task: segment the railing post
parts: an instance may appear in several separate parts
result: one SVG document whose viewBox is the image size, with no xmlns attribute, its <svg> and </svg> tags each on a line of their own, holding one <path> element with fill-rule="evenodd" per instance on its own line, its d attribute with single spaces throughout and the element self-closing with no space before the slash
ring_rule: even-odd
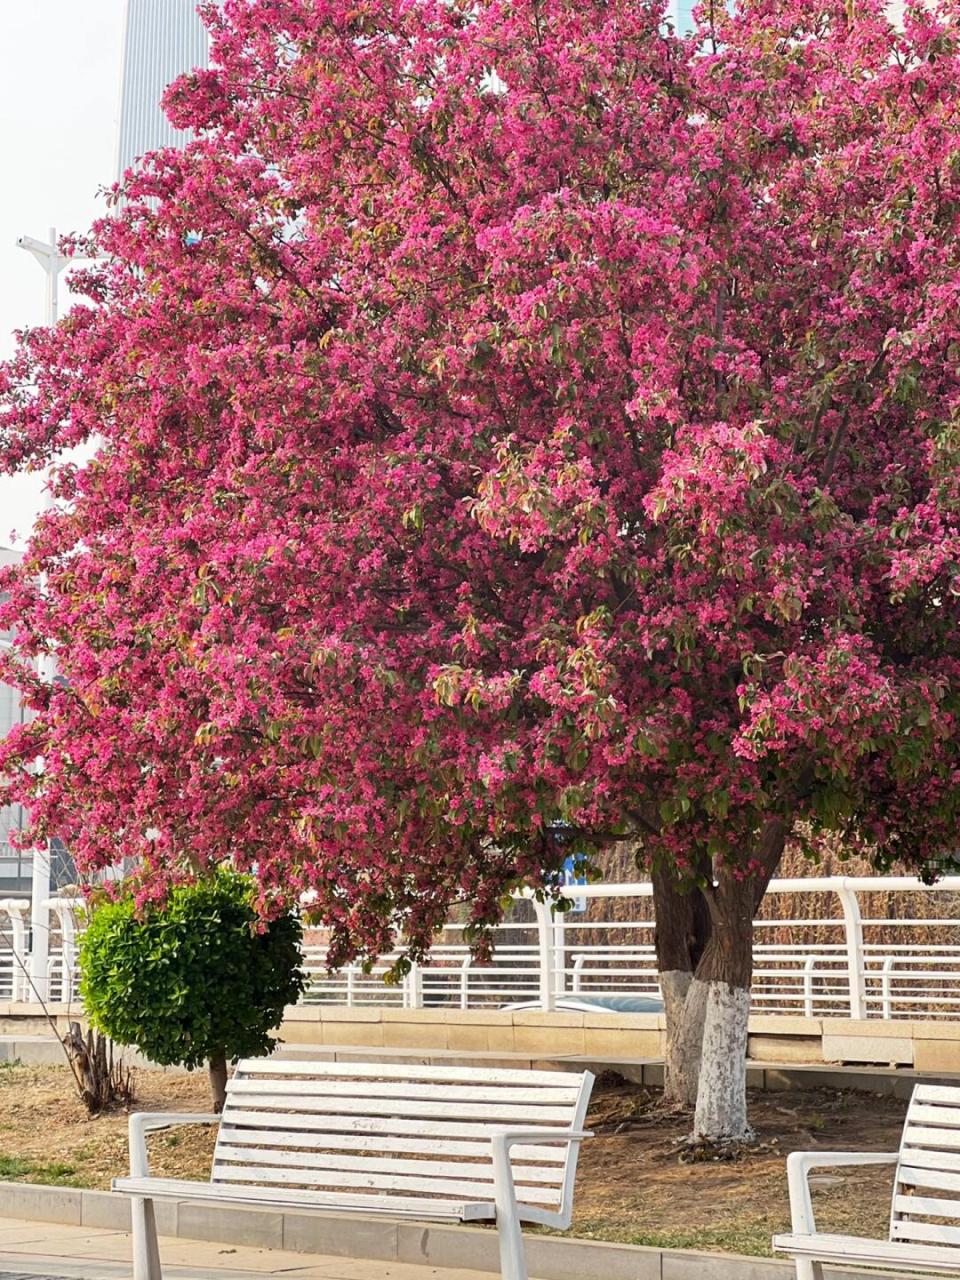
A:
<svg viewBox="0 0 960 1280">
<path fill-rule="evenodd" d="M 27 1001 L 31 998 L 29 982 L 26 975 L 29 971 L 29 961 L 26 946 L 25 914 L 29 906 L 25 901 L 11 900 L 0 903 L 0 909 L 7 917 L 10 927 L 11 961 L 11 1001 L 16 1002 Z"/>
<path fill-rule="evenodd" d="M 44 903 L 49 913 L 55 913 L 60 933 L 61 943 L 61 968 L 60 1003 L 71 1003 L 74 997 L 77 956 L 77 934 L 74 910 L 75 903 L 71 899 L 53 898 Z M 49 968 L 51 976 L 48 991 L 52 993 L 52 974 L 55 968 L 55 957 L 50 956 Z"/>
<path fill-rule="evenodd" d="M 814 969 L 816 962 L 816 955 L 810 955 L 805 959 L 803 973 L 803 992 L 804 1016 L 810 1018 L 814 1016 L 813 992 Z"/>
<path fill-rule="evenodd" d="M 566 994 L 566 920 L 565 913 L 557 912 L 552 914 L 554 949 L 553 965 L 554 969 L 554 989 L 556 998 L 561 999 Z"/>
<path fill-rule="evenodd" d="M 582 991 L 582 971 L 586 958 L 586 954 L 582 953 L 576 956 L 573 963 L 572 970 L 571 989 L 573 994 L 579 995 Z"/>
<path fill-rule="evenodd" d="M 38 847 L 33 848 L 31 903 L 31 941 L 30 974 L 32 985 L 28 998 L 33 1001 L 48 1000 L 50 995 L 49 956 L 50 915 L 47 903 L 51 886 L 51 870 L 50 847 L 48 842 L 42 849 Z"/>
<path fill-rule="evenodd" d="M 849 885 L 846 877 L 837 880 L 836 891 L 843 911 L 848 975 L 850 1018 L 861 1020 L 867 1017 L 862 921 L 857 893 Z"/>
<path fill-rule="evenodd" d="M 465 1011 L 469 1006 L 469 978 L 472 958 L 468 952 L 461 964 L 460 973 L 460 1008 Z"/>
<path fill-rule="evenodd" d="M 423 1008 L 422 968 L 418 963 L 412 962 L 405 980 L 406 1007 L 415 1010 Z"/>
<path fill-rule="evenodd" d="M 887 1020 L 892 1019 L 892 973 L 896 963 L 896 956 L 887 956 L 883 960 L 881 982 L 882 1004 L 882 1019 Z"/>
<path fill-rule="evenodd" d="M 540 1008 L 544 1011 L 551 1011 L 555 1009 L 556 998 L 553 969 L 554 965 L 554 943 L 552 913 L 549 903 L 533 899 L 533 905 L 537 921 L 539 966 L 538 983 Z"/>
<path fill-rule="evenodd" d="M 61 984 L 61 1002 L 69 1004 L 73 1001 L 74 969 L 76 961 L 76 943 L 74 923 L 69 906 L 51 903 L 57 913 L 61 936 L 62 973 Z"/>
<path fill-rule="evenodd" d="M 31 990 L 28 978 L 29 970 L 29 957 L 27 952 L 25 919 L 21 911 L 11 911 L 9 917 L 11 925 L 13 949 L 14 953 L 12 975 L 12 997 L 14 1001 L 28 1002 L 31 998 Z M 18 955 L 20 963 L 16 962 Z"/>
</svg>

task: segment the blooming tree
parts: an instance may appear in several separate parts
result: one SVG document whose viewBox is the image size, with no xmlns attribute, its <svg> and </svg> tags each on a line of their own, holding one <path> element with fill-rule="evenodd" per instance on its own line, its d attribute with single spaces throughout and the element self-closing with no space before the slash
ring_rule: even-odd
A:
<svg viewBox="0 0 960 1280">
<path fill-rule="evenodd" d="M 0 448 L 6 469 L 42 466 L 75 442 L 97 441 L 92 461 L 56 472 L 56 502 L 5 583 L 23 657 L 7 666 L 37 712 L 0 747 L 6 797 L 29 803 L 37 838 L 56 831 L 90 871 L 135 854 L 148 898 L 183 875 L 228 860 L 258 876 L 264 913 L 308 888 L 333 932 L 335 961 L 383 952 L 400 924 L 420 957 L 454 901 L 467 900 L 480 939 L 513 886 L 542 883 L 571 831 L 593 846 L 629 838 L 654 877 L 673 1096 L 697 1097 L 696 1132 L 713 1139 L 745 1135 L 744 1069 L 753 915 L 789 835 L 836 831 L 869 847 L 880 868 L 897 858 L 931 870 L 955 836 L 958 809 L 960 338 L 960 28 L 956 3 L 890 28 L 878 0 L 741 0 L 732 18 L 704 9 L 695 39 L 676 39 L 657 5 L 611 0 L 232 0 L 210 14 L 215 66 L 173 86 L 167 108 L 198 140 L 148 159 L 91 237 L 87 295 L 54 330 L 30 331 L 1 377 Z M 28 660 L 54 650 L 66 684 L 40 685 Z"/>
</svg>

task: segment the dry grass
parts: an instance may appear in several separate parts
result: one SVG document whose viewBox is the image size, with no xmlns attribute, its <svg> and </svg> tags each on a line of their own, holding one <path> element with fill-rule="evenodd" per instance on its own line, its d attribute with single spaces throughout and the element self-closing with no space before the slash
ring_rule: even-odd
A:
<svg viewBox="0 0 960 1280">
<path fill-rule="evenodd" d="M 860 1094 L 819 1091 L 752 1095 L 751 1111 L 760 1144 L 735 1163 L 682 1163 L 680 1158 L 689 1120 L 659 1113 L 656 1095 L 611 1076 L 599 1081 L 588 1123 L 598 1136 L 584 1145 L 578 1181 L 573 1235 L 621 1242 L 763 1254 L 769 1252 L 770 1235 L 789 1226 L 784 1161 L 787 1151 L 797 1148 L 892 1149 L 898 1144 L 904 1104 Z M 72 1092 L 66 1068 L 13 1066 L 0 1069 L 0 1178 L 67 1186 L 107 1189 L 111 1178 L 127 1171 L 126 1116 L 120 1112 L 90 1120 Z M 825 1229 L 885 1235 L 890 1193 L 888 1172 L 858 1169 L 840 1173 L 818 1191 L 818 1211 Z M 151 1138 L 151 1169 L 161 1175 L 205 1179 L 209 1177 L 213 1130 L 194 1126 Z M 136 1074 L 137 1110 L 208 1111 L 205 1076 L 139 1070 Z"/>
<path fill-rule="evenodd" d="M 127 1172 L 127 1115 L 122 1110 L 91 1119 L 79 1099 L 67 1067 L 4 1065 L 0 1066 L 0 1179 L 99 1189 L 109 1188 L 111 1178 Z M 205 1073 L 187 1074 L 156 1070 L 134 1072 L 135 1110 L 207 1111 L 211 1109 Z M 197 1127 L 159 1135 L 151 1140 L 151 1171 L 171 1176 L 208 1178 L 214 1139 L 212 1129 Z"/>
<path fill-rule="evenodd" d="M 610 1077 L 600 1081 L 588 1123 L 598 1136 L 583 1147 L 572 1231 L 579 1236 L 627 1243 L 769 1255 L 771 1235 L 790 1229 L 785 1169 L 785 1154 L 794 1149 L 892 1150 L 898 1146 L 905 1105 L 898 1101 L 829 1090 L 750 1094 L 750 1110 L 759 1143 L 734 1162 L 684 1163 L 684 1141 L 689 1130 L 689 1117 L 661 1114 L 658 1095 Z M 892 1169 L 840 1170 L 816 1192 L 817 1223 L 827 1231 L 886 1237 Z"/>
</svg>

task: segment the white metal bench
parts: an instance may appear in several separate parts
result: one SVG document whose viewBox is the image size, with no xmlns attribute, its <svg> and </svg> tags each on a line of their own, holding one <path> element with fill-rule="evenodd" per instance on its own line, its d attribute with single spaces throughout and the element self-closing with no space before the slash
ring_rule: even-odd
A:
<svg viewBox="0 0 960 1280">
<path fill-rule="evenodd" d="M 223 1115 L 141 1113 L 130 1116 L 130 1178 L 114 1179 L 113 1190 L 133 1196 L 134 1280 L 162 1280 L 153 1201 L 159 1198 L 287 1209 L 321 1209 L 427 1220 L 497 1221 L 503 1280 L 527 1280 L 520 1225 L 524 1221 L 565 1229 L 570 1224 L 576 1163 L 594 1077 L 589 1073 L 369 1063 L 355 1064 L 261 1059 L 241 1061 L 229 1083 Z M 145 1134 L 175 1124 L 220 1123 L 209 1183 L 150 1177 Z"/>
<path fill-rule="evenodd" d="M 774 1237 L 773 1247 L 796 1258 L 797 1280 L 822 1280 L 824 1263 L 840 1263 L 909 1271 L 960 1275 L 960 1088 L 920 1084 L 914 1088 L 898 1153 L 797 1152 L 790 1154 L 787 1163 L 793 1233 Z M 816 1232 L 808 1178 L 812 1169 L 896 1162 L 889 1240 L 882 1241 Z"/>
</svg>

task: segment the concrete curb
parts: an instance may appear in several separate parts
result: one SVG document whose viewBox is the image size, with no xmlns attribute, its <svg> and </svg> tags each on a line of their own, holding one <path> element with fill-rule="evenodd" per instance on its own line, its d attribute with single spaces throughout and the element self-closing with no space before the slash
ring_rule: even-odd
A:
<svg viewBox="0 0 960 1280">
<path fill-rule="evenodd" d="M 496 1235 L 493 1229 L 420 1223 L 411 1221 L 307 1211 L 287 1212 L 169 1201 L 155 1202 L 160 1236 L 229 1243 L 235 1245 L 446 1268 L 498 1272 L 499 1264 Z M 524 1238 L 530 1272 L 540 1280 L 793 1280 L 794 1266 L 787 1260 L 632 1246 L 527 1233 Z M 127 1197 L 106 1192 L 0 1182 L 0 1217 L 130 1231 L 130 1203 Z M 857 1280 L 852 1273 L 826 1271 L 829 1280 Z"/>
</svg>

